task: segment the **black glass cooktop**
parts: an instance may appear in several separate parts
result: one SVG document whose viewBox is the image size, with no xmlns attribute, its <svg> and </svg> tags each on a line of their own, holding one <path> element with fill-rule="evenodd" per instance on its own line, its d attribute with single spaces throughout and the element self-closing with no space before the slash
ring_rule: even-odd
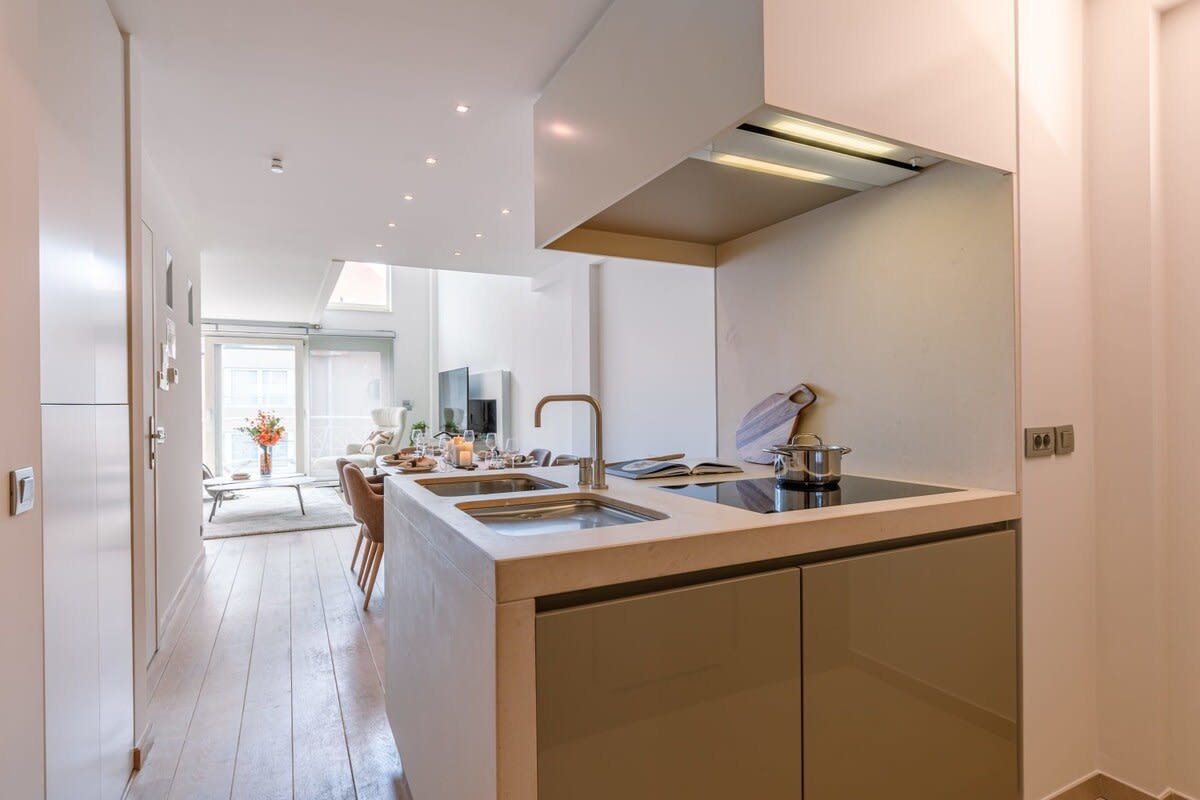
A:
<svg viewBox="0 0 1200 800">
<path fill-rule="evenodd" d="M 760 513 L 769 513 L 929 495 L 961 491 L 953 488 L 872 478 L 844 475 L 834 488 L 807 489 L 771 478 L 734 480 L 718 483 L 698 483 L 658 487 L 663 490 Z"/>
</svg>

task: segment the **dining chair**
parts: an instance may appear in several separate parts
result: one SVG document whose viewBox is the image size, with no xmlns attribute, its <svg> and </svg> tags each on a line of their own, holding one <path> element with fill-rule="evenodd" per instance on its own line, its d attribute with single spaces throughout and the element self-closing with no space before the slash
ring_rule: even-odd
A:
<svg viewBox="0 0 1200 800">
<path fill-rule="evenodd" d="M 352 464 L 347 464 L 343 469 L 344 480 L 355 516 L 361 520 L 361 530 L 366 536 L 366 553 L 359 571 L 359 584 L 365 593 L 363 608 L 367 611 L 384 552 L 384 495 L 374 490 L 360 468 Z"/>
<path fill-rule="evenodd" d="M 362 469 L 348 459 L 338 458 L 336 462 L 336 466 L 340 492 L 345 503 L 350 507 L 355 520 L 359 525 L 359 531 L 350 565 L 351 572 L 355 572 L 355 566 L 362 546 L 367 537 L 363 529 L 363 522 L 355 513 L 346 487 L 346 483 L 343 471 L 347 465 L 355 466 L 361 474 Z M 383 490 L 383 482 L 386 476 L 379 475 L 367 476 L 364 473 L 364 477 L 373 490 L 382 494 Z"/>
<path fill-rule="evenodd" d="M 530 451 L 529 458 L 534 466 L 545 467 L 550 465 L 551 457 L 551 450 L 539 448 Z"/>
<path fill-rule="evenodd" d="M 567 454 L 561 454 L 554 458 L 550 466 L 577 465 L 580 461 L 580 457 L 575 455 Z"/>
</svg>

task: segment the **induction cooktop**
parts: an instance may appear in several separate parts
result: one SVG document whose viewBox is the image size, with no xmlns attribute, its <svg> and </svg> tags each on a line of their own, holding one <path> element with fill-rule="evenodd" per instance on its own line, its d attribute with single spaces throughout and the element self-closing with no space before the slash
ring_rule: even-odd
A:
<svg viewBox="0 0 1200 800">
<path fill-rule="evenodd" d="M 760 513 L 770 513 L 930 495 L 962 491 L 954 488 L 848 475 L 844 475 L 835 487 L 812 489 L 770 478 L 736 480 L 717 483 L 698 483 L 658 487 L 663 490 Z"/>
</svg>

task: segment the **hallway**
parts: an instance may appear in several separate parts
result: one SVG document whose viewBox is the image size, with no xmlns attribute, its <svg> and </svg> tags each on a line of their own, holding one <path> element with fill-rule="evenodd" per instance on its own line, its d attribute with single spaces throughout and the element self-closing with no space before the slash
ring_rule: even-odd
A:
<svg viewBox="0 0 1200 800">
<path fill-rule="evenodd" d="M 384 709 L 383 685 L 384 632 L 382 580 L 378 583 L 369 611 L 362 611 L 362 597 L 347 566 L 355 541 L 355 527 L 206 541 L 201 575 L 190 584 L 173 628 L 164 632 L 161 648 L 148 671 L 150 744 L 143 770 L 136 775 L 126 797 L 147 800 L 166 798 L 305 798 L 409 798 Z"/>
</svg>

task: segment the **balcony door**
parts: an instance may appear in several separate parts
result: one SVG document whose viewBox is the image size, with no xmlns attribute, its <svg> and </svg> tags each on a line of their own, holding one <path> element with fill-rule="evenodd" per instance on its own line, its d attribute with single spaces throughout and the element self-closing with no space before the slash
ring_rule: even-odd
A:
<svg viewBox="0 0 1200 800">
<path fill-rule="evenodd" d="M 211 415 L 214 470 L 224 475 L 240 471 L 258 473 L 259 448 L 248 435 L 238 430 L 261 410 L 279 415 L 287 433 L 274 449 L 273 474 L 282 475 L 303 472 L 307 468 L 305 394 L 306 346 L 302 338 L 208 338 L 206 352 L 208 372 L 206 385 Z"/>
<path fill-rule="evenodd" d="M 309 336 L 309 443 L 310 460 L 345 454 L 348 444 L 363 442 L 374 427 L 370 416 L 373 409 L 392 405 L 392 373 L 393 343 L 390 339 L 335 335 Z"/>
</svg>

